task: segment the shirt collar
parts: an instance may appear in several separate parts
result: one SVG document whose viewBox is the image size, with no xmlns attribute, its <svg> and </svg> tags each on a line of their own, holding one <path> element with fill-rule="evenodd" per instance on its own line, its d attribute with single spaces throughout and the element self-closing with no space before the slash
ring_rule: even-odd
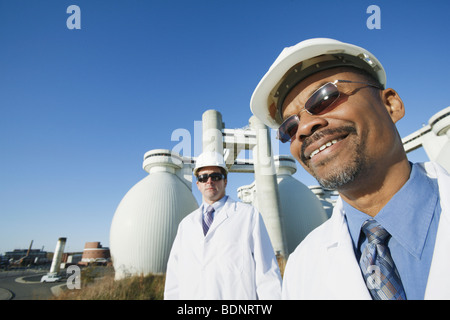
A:
<svg viewBox="0 0 450 320">
<path fill-rule="evenodd" d="M 410 177 L 403 187 L 399 190 L 379 213 L 374 217 L 391 235 L 397 241 L 411 254 L 416 258 L 420 259 L 424 247 L 427 234 L 438 200 L 438 189 L 437 182 L 427 177 L 420 169 L 413 163 Z M 358 250 L 358 242 L 362 223 L 366 220 L 372 217 L 354 208 L 344 201 L 343 202 L 344 209 L 354 247 Z"/>
<path fill-rule="evenodd" d="M 213 203 L 212 205 L 215 211 L 215 215 L 216 214 L 222 209 L 226 202 L 228 198 L 228 196 L 226 195 L 219 200 Z M 207 209 L 210 205 L 208 203 L 204 202 L 203 201 L 201 207 L 201 211 L 204 215 L 205 214 Z"/>
</svg>

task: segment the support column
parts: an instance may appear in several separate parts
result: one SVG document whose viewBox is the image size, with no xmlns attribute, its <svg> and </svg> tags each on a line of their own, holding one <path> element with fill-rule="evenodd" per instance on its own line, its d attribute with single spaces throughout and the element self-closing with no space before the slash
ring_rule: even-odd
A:
<svg viewBox="0 0 450 320">
<path fill-rule="evenodd" d="M 224 126 L 222 120 L 222 116 L 219 111 L 213 110 L 208 110 L 203 113 L 202 118 L 202 152 L 206 152 L 213 151 L 217 152 L 223 155 L 223 141 L 222 130 Z"/>
<path fill-rule="evenodd" d="M 256 190 L 257 204 L 258 209 L 263 217 L 267 229 L 274 249 L 275 253 L 287 258 L 287 251 L 286 240 L 283 231 L 283 222 L 279 197 L 277 179 L 271 145 L 270 134 L 269 128 L 253 115 L 250 119 L 250 126 L 256 133 L 256 144 L 253 149 L 254 166 Z"/>
</svg>

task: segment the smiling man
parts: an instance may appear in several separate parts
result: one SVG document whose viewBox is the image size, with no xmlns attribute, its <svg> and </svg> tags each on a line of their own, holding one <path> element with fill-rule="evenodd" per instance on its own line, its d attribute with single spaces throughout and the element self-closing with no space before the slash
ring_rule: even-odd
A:
<svg viewBox="0 0 450 320">
<path fill-rule="evenodd" d="M 167 268 L 164 298 L 172 299 L 281 299 L 281 278 L 279 269 L 270 240 L 261 216 L 253 206 L 235 201 L 226 195 L 227 175 L 228 171 L 222 155 L 215 152 L 204 152 L 197 158 L 194 174 L 197 178 L 197 186 L 203 197 L 203 201 L 200 207 L 181 221 L 170 255 Z"/>
<path fill-rule="evenodd" d="M 396 124 L 405 114 L 403 102 L 395 89 L 385 88 L 386 76 L 383 66 L 370 52 L 357 46 L 330 39 L 318 38 L 304 41 L 283 51 L 257 86 L 251 100 L 251 111 L 265 124 L 278 130 L 278 138 L 283 142 L 290 142 L 290 151 L 303 167 L 324 187 L 338 190 L 340 197 L 329 220 L 313 231 L 289 257 L 283 280 L 283 299 L 401 299 L 450 298 L 450 278 L 447 274 L 450 267 L 450 210 L 449 206 L 450 178 L 447 172 L 435 163 L 413 164 L 408 161 Z"/>
</svg>

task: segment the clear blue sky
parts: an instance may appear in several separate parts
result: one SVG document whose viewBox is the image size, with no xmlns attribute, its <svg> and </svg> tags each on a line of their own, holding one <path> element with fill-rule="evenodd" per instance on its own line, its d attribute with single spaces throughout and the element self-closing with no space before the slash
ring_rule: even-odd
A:
<svg viewBox="0 0 450 320">
<path fill-rule="evenodd" d="M 420 128 L 435 113 L 450 105 L 448 97 L 450 70 L 449 61 L 450 1 L 419 1 L 353 0 L 342 1 L 258 0 L 192 0 L 188 1 L 118 0 L 47 0 L 43 1 L 0 0 L 0 253 L 17 248 L 27 248 L 32 239 L 33 247 L 53 251 L 58 237 L 67 237 L 66 251 L 82 250 L 86 241 L 100 241 L 108 247 L 111 221 L 118 204 L 127 191 L 147 174 L 142 169 L 142 157 L 146 151 L 158 148 L 172 149 L 179 141 L 170 141 L 173 130 L 184 128 L 194 134 L 194 124 L 206 110 L 213 108 L 221 112 L 227 128 L 239 128 L 248 125 L 250 97 L 259 80 L 283 48 L 312 37 L 329 37 L 363 46 L 376 55 L 387 71 L 387 84 L 398 91 L 405 103 L 407 115 L 397 124 L 402 138 Z M 368 30 L 366 8 L 373 3 L 381 8 L 381 30 Z M 69 30 L 66 25 L 68 6 L 75 4 L 81 8 L 81 30 Z M 236 199 L 236 187 L 254 181 L 251 174 L 231 174 L 228 193 Z M 295 176 L 308 186 L 316 182 L 301 170 Z M 428 158 L 422 150 L 410 155 L 411 161 L 424 161 Z M 283 145 L 281 152 L 287 155 L 288 149 Z"/>
</svg>

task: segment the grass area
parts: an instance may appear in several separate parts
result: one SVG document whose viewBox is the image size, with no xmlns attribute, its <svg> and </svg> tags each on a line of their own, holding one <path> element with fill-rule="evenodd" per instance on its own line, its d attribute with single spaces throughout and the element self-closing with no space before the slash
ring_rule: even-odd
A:
<svg viewBox="0 0 450 320">
<path fill-rule="evenodd" d="M 59 295 L 53 298 L 53 300 L 162 300 L 164 296 L 165 275 L 158 275 L 134 276 L 120 280 L 114 281 L 114 269 L 111 267 L 89 267 L 83 269 L 81 273 L 81 289 L 65 290 Z M 283 276 L 286 261 L 282 256 L 277 256 L 277 260 L 280 267 L 281 275 Z"/>
<path fill-rule="evenodd" d="M 110 270 L 102 270 L 103 274 L 101 278 L 96 278 L 98 275 L 98 268 L 87 268 L 81 271 L 81 289 L 65 290 L 59 295 L 53 298 L 55 300 L 162 300 L 163 298 L 165 277 L 162 275 L 133 276 L 125 279 L 114 281 L 114 269 L 108 268 Z"/>
</svg>

